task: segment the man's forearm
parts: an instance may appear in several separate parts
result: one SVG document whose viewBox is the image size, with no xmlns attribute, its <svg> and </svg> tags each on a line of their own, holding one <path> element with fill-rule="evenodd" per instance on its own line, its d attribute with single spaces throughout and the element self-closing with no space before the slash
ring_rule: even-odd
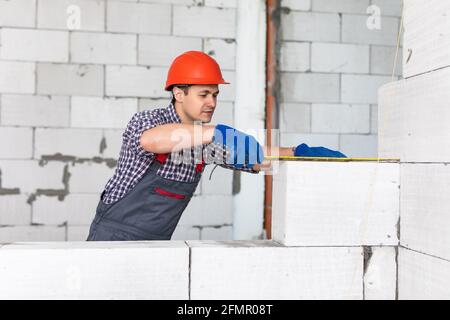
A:
<svg viewBox="0 0 450 320">
<path fill-rule="evenodd" d="M 213 138 L 215 126 L 209 125 L 177 124 L 166 124 L 164 125 L 158 126 L 143 132 L 140 139 L 141 146 L 147 151 L 160 154 L 175 152 L 184 149 L 199 145 L 211 143 Z"/>
</svg>

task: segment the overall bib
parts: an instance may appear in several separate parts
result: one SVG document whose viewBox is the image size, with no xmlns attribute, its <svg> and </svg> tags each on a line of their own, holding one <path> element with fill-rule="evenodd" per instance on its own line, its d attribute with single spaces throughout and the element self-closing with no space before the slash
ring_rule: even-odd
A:
<svg viewBox="0 0 450 320">
<path fill-rule="evenodd" d="M 196 165 L 195 181 L 191 182 L 182 182 L 166 179 L 157 174 L 158 169 L 165 163 L 168 154 L 157 156 L 144 175 L 134 188 L 125 194 L 123 198 L 111 204 L 105 204 L 100 198 L 95 217 L 91 225 L 87 241 L 122 241 L 155 240 L 170 240 L 180 218 L 193 195 L 203 172 L 204 162 Z"/>
</svg>

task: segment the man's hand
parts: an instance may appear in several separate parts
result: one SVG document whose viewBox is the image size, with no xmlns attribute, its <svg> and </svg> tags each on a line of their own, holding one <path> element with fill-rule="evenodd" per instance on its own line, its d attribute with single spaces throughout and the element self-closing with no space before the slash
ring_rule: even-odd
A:
<svg viewBox="0 0 450 320">
<path fill-rule="evenodd" d="M 310 147 L 306 144 L 302 143 L 295 148 L 294 152 L 294 156 L 303 157 L 322 157 L 343 158 L 347 158 L 345 155 L 338 151 L 334 151 L 323 147 Z"/>
<path fill-rule="evenodd" d="M 246 165 L 250 168 L 253 168 L 257 164 L 261 164 L 264 159 L 264 154 L 263 149 L 256 139 L 252 136 L 225 125 L 220 124 L 215 127 L 212 142 L 221 144 L 227 147 L 230 152 L 230 159 L 227 159 L 227 163 L 239 169 Z"/>
</svg>

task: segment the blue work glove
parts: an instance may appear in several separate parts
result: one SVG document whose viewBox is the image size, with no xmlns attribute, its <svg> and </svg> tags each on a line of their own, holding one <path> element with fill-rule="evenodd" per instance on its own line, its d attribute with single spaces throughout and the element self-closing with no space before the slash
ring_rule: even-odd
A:
<svg viewBox="0 0 450 320">
<path fill-rule="evenodd" d="M 215 127 L 213 139 L 213 142 L 221 144 L 227 147 L 230 152 L 230 159 L 228 159 L 229 163 L 238 169 L 242 168 L 244 164 L 251 168 L 257 163 L 259 164 L 263 162 L 264 156 L 263 149 L 256 139 L 252 136 L 239 131 L 231 127 L 220 124 Z"/>
<path fill-rule="evenodd" d="M 310 147 L 306 144 L 302 144 L 298 145 L 295 149 L 294 156 L 303 157 L 322 157 L 343 158 L 347 158 L 345 155 L 338 151 L 334 151 L 323 147 Z"/>
</svg>

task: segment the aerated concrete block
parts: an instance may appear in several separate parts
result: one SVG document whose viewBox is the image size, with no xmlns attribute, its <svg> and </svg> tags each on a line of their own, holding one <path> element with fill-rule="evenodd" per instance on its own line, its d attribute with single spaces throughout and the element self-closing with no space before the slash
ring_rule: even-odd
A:
<svg viewBox="0 0 450 320">
<path fill-rule="evenodd" d="M 55 225 L 60 225 L 64 223 L 71 225 L 89 225 L 94 218 L 100 197 L 100 192 L 97 194 L 77 194 L 71 193 L 61 200 L 56 197 L 42 196 L 38 196 L 33 203 L 33 213 L 32 222 L 36 224 Z"/>
<path fill-rule="evenodd" d="M 365 247 L 364 294 L 364 300 L 395 300 L 397 291 L 397 247 Z"/>
<path fill-rule="evenodd" d="M 85 65 L 63 64 L 37 63 L 37 93 L 44 95 L 69 95 L 92 96 L 103 96 L 104 92 L 104 67 L 99 65 Z"/>
<path fill-rule="evenodd" d="M 17 0 L 13 1 L 5 0 L 0 0 L 0 26 L 27 27 L 34 27 L 35 23 L 36 11 L 36 0 Z"/>
<path fill-rule="evenodd" d="M 154 242 L 128 242 L 124 243 L 96 242 L 42 243 L 17 243 L 0 246 L 0 284 L 0 299 L 176 299 L 188 299 L 189 250 L 184 242 L 176 242 L 156 241 Z"/>
<path fill-rule="evenodd" d="M 64 186 L 65 164 L 62 162 L 50 161 L 44 164 L 36 160 L 0 160 L 0 164 L 2 188 L 19 188 L 21 193 L 33 193 L 40 189 L 64 190 Z"/>
<path fill-rule="evenodd" d="M 2 125 L 38 127 L 68 127 L 70 114 L 69 97 L 63 96 L 56 96 L 18 95 L 2 95 L 1 100 L 0 121 Z"/>
<path fill-rule="evenodd" d="M 35 69 L 36 71 L 35 63 L 27 62 L 4 61 L 0 61 L 0 93 L 8 93 L 31 94 L 35 94 L 35 78 L 36 80 Z"/>
<path fill-rule="evenodd" d="M 403 58 L 404 68 L 404 77 L 406 78 L 437 69 L 450 66 L 450 56 L 448 53 L 450 50 L 450 2 L 439 0 L 420 1 L 416 0 L 407 0 L 403 2 L 405 7 L 404 16 L 404 27 L 405 25 Z"/>
<path fill-rule="evenodd" d="M 138 102 L 136 98 L 119 98 L 121 99 L 111 98 L 83 97 L 71 97 L 71 127 L 86 128 L 106 128 L 111 129 L 116 128 L 124 130 L 128 122 L 137 111 L 138 109 Z"/>
<path fill-rule="evenodd" d="M 31 221 L 31 206 L 27 202 L 27 198 L 25 195 L 15 194 L 4 194 L 0 196 L 0 225 L 29 225 Z"/>
<path fill-rule="evenodd" d="M 281 23 L 283 31 L 282 36 L 282 40 L 325 42 L 340 42 L 340 16 L 336 13 L 326 13 L 304 12 L 292 11 L 283 15 L 282 14 Z"/>
<path fill-rule="evenodd" d="M 399 300 L 450 300 L 450 261 L 434 257 L 424 254 L 406 249 L 400 247 L 399 254 L 399 277 L 398 281 L 399 291 Z"/>
<path fill-rule="evenodd" d="M 450 162 L 450 128 L 449 124 L 450 118 L 450 92 L 448 88 L 450 84 L 450 67 L 441 70 L 385 85 L 379 90 L 378 125 L 379 157 L 399 158 L 405 162 Z"/>
<path fill-rule="evenodd" d="M 49 128 L 50 129 L 40 128 L 36 128 L 35 133 L 34 157 L 39 159 L 44 156 L 52 156 L 58 153 L 67 156 L 71 156 L 79 158 L 91 158 L 100 156 L 99 148 L 102 138 L 102 131 L 98 129 L 71 129 L 67 128 L 63 129 Z"/>
<path fill-rule="evenodd" d="M 38 28 L 49 29 L 76 30 L 105 31 L 105 11 L 106 1 L 76 0 L 38 0 L 37 24 Z"/>
<path fill-rule="evenodd" d="M 192 300 L 205 299 L 257 299 L 362 299 L 362 278 L 363 274 L 362 251 L 361 247 L 341 248 L 297 248 L 281 246 L 275 242 L 267 241 L 186 241 L 191 248 L 191 274 L 190 278 L 191 296 Z"/>
<path fill-rule="evenodd" d="M 43 30 L 19 29 L 5 28 L 1 30 L 1 39 L 2 43 L 1 58 L 7 60 L 32 61 L 64 62 L 68 62 L 69 54 L 69 36 L 68 32 Z"/>
<path fill-rule="evenodd" d="M 107 1 L 107 31 L 110 32 L 136 33 L 143 34 L 147 33 L 158 34 L 170 34 L 172 21 L 171 6 L 166 3 L 164 4 L 142 3 L 130 3 L 118 1 Z"/>
<path fill-rule="evenodd" d="M 8 226 L 0 227 L 0 249 L 4 243 L 31 241 L 49 241 L 53 242 L 66 240 L 66 226 L 34 226 L 19 225 L 15 226 Z M 31 262 L 29 263 L 24 263 L 24 269 L 26 265 L 30 266 Z M 2 257 L 0 260 L 4 260 Z"/>
<path fill-rule="evenodd" d="M 70 42 L 71 46 L 70 50 L 71 58 L 71 62 L 78 63 L 107 64 L 120 64 L 124 65 L 137 63 L 137 35 L 95 33 L 79 32 L 72 32 L 70 38 Z"/>
<path fill-rule="evenodd" d="M 325 246 L 398 245 L 397 226 L 399 215 L 399 163 L 354 162 L 288 161 L 280 163 L 279 172 L 274 174 L 272 228 L 272 238 L 288 246 Z"/>
<path fill-rule="evenodd" d="M 406 163 L 401 165 L 401 179 L 402 183 L 401 194 L 401 245 L 408 248 L 450 260 L 450 200 L 448 196 L 450 193 L 450 166 L 447 164 L 408 164 Z"/>
<path fill-rule="evenodd" d="M 228 8 L 218 8 L 201 6 L 173 6 L 173 34 L 177 36 L 209 37 L 212 38 L 235 38 L 236 26 L 236 9 Z"/>
</svg>

